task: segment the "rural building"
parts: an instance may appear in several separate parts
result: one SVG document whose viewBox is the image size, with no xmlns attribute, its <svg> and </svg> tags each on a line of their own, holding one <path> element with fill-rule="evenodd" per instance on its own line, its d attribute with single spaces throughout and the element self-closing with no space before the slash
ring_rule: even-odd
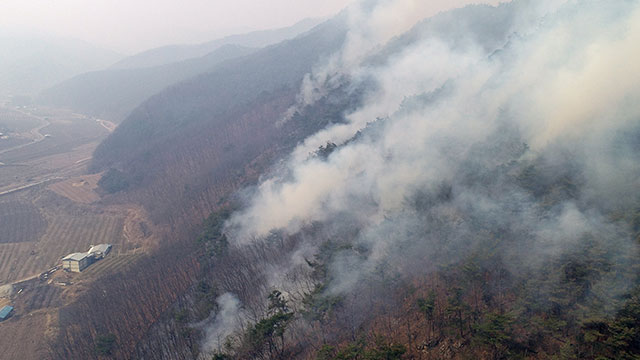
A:
<svg viewBox="0 0 640 360">
<path fill-rule="evenodd" d="M 84 253 L 73 253 L 63 258 L 62 261 L 63 269 L 74 272 L 80 272 L 89 266 L 94 262 L 103 258 L 111 251 L 112 245 L 110 244 L 101 244 L 97 245 L 92 245 L 88 252 Z"/>
<path fill-rule="evenodd" d="M 13 311 L 13 307 L 8 305 L 3 307 L 0 310 L 0 321 L 4 321 L 5 320 L 10 316 Z"/>
<path fill-rule="evenodd" d="M 69 255 L 62 259 L 63 268 L 73 272 L 80 272 L 90 265 L 93 261 L 93 256 L 88 253 L 74 253 Z"/>
<path fill-rule="evenodd" d="M 110 251 L 113 245 L 109 244 L 101 244 L 99 245 L 92 245 L 88 253 L 94 256 L 95 259 L 101 259 L 105 257 Z"/>
</svg>

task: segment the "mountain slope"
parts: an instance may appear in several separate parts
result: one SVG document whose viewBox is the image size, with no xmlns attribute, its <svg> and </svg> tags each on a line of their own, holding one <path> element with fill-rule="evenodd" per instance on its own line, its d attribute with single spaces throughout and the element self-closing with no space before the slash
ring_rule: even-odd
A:
<svg viewBox="0 0 640 360">
<path fill-rule="evenodd" d="M 42 92 L 37 100 L 41 103 L 70 108 L 86 114 L 118 122 L 125 118 L 136 106 L 154 94 L 173 84 L 205 72 L 212 71 L 219 63 L 250 54 L 254 49 L 233 45 L 225 45 L 204 56 L 170 64 L 139 69 L 109 69 L 82 74 L 60 83 Z"/>
<path fill-rule="evenodd" d="M 132 184 L 149 190 L 153 182 L 171 183 L 170 177 L 157 177 L 161 173 L 176 173 L 180 177 L 204 177 L 210 174 L 233 177 L 233 174 L 218 174 L 214 165 L 196 161 L 213 156 L 219 161 L 232 164 L 235 156 L 250 158 L 260 153 L 261 149 L 272 146 L 273 136 L 282 137 L 289 127 L 278 128 L 275 123 L 282 118 L 285 111 L 294 102 L 303 76 L 310 71 L 315 63 L 337 50 L 344 40 L 345 32 L 342 18 L 337 18 L 322 25 L 301 37 L 273 46 L 232 62 L 224 63 L 214 71 L 176 85 L 151 98 L 136 109 L 96 151 L 93 164 L 95 170 L 117 168 L 123 171 Z M 259 122 L 248 128 L 243 128 L 241 119 Z M 178 185 L 175 196 L 180 197 L 185 190 Z M 186 171 L 185 166 L 197 166 L 197 168 Z M 184 183 L 187 179 L 174 178 L 179 183 Z M 260 141 L 250 141 L 258 135 Z M 262 107 L 268 107 L 260 112 L 255 112 Z M 161 199 L 148 199 L 154 203 Z M 156 212 L 163 207 L 156 206 Z"/>
<path fill-rule="evenodd" d="M 371 16 L 402 17 L 384 7 L 395 2 L 371 2 L 350 28 L 336 19 L 299 38 L 260 51 L 163 91 L 139 106 L 97 150 L 91 167 L 106 172 L 116 194 L 110 199 L 143 203 L 157 224 L 169 224 L 170 233 L 160 251 L 165 255 L 177 245 L 180 259 L 198 258 L 200 282 L 183 297 L 199 300 L 179 302 L 159 323 L 157 311 L 149 321 L 110 322 L 104 332 L 125 333 L 131 328 L 156 325 L 137 346 L 130 338 L 119 340 L 118 358 L 131 357 L 131 348 L 148 357 L 191 353 L 194 337 L 202 335 L 200 356 L 211 358 L 267 359 L 538 358 L 636 358 L 640 351 L 637 323 L 640 318 L 638 238 L 639 234 L 638 165 L 640 79 L 631 70 L 640 60 L 632 50 L 640 37 L 638 2 L 584 1 L 537 13 L 536 1 L 523 0 L 495 7 L 476 6 L 441 14 L 382 44 L 366 44 Z M 95 336 L 65 323 L 64 349 L 87 349 Z M 101 315 L 79 310 L 98 307 L 104 300 L 99 290 L 75 309 L 98 324 Z M 325 68 L 313 66 L 336 50 L 341 51 Z M 374 56 L 352 56 L 364 48 L 374 49 Z M 172 341 L 168 351 L 166 338 L 178 333 L 183 341 Z M 195 229 L 212 210 L 199 237 Z M 533 22 L 521 20 L 538 13 Z"/>
<path fill-rule="evenodd" d="M 177 292 L 187 290 L 195 280 L 194 275 L 202 276 L 202 246 L 193 242 L 193 236 L 204 218 L 227 201 L 233 192 L 253 182 L 277 159 L 293 147 L 298 140 L 331 122 L 343 121 L 341 109 L 353 107 L 352 97 L 344 93 L 327 100 L 307 117 L 295 117 L 281 127 L 276 124 L 295 100 L 302 77 L 317 61 L 340 48 L 345 36 L 344 19 L 340 18 L 328 22 L 302 37 L 265 49 L 236 61 L 228 62 L 215 71 L 176 85 L 149 99 L 132 113 L 97 151 L 93 168 L 109 170 L 129 183 L 129 188 L 104 201 L 136 202 L 145 205 L 155 222 L 166 228 L 163 241 L 149 262 L 137 264 L 125 274 L 118 274 L 93 285 L 82 298 L 61 312 L 64 316 L 57 341 L 53 348 L 54 358 L 85 359 L 98 357 L 92 347 L 99 335 L 90 329 L 100 323 L 100 334 L 113 333 L 117 339 L 112 356 L 119 359 L 130 358 L 147 330 L 163 316 L 172 321 L 174 317 L 168 312 Z M 165 335 L 151 339 L 151 345 L 140 344 L 149 358 L 172 358 L 189 350 L 166 351 L 167 346 L 196 342 L 195 333 L 193 341 L 171 340 L 169 345 Z M 104 298 L 104 286 L 119 300 Z M 89 311 L 97 307 L 109 310 L 104 312 Z M 133 293 L 129 288 L 146 289 Z M 166 281 L 180 276 L 181 281 Z"/>
</svg>

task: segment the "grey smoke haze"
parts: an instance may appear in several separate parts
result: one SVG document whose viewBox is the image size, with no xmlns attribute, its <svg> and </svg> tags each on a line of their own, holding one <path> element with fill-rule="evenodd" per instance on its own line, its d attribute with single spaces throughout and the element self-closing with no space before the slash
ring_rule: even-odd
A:
<svg viewBox="0 0 640 360">
<path fill-rule="evenodd" d="M 237 249 L 267 246 L 274 239 L 297 238 L 295 249 L 276 264 L 255 256 L 264 290 L 280 288 L 296 308 L 296 301 L 313 287 L 306 262 L 327 240 L 346 239 L 354 246 L 337 251 L 329 264 L 325 294 L 345 296 L 345 310 L 356 324 L 368 316 L 363 294 L 388 293 L 384 285 L 376 286 L 373 274 L 382 272 L 407 278 L 423 276 L 483 253 L 498 253 L 503 266 L 513 274 L 542 274 L 548 264 L 596 243 L 611 270 L 593 279 L 589 297 L 603 301 L 602 311 L 609 313 L 617 307 L 612 299 L 628 290 L 629 282 L 623 275 L 638 250 L 627 229 L 606 216 L 611 209 L 624 211 L 635 202 L 640 185 L 640 164 L 637 159 L 640 129 L 640 3 L 636 1 L 516 1 L 493 7 L 485 5 L 470 6 L 419 24 L 406 36 L 401 35 L 421 17 L 413 17 L 417 1 L 367 1 L 349 9 L 351 31 L 343 50 L 306 77 L 290 116 L 340 86 L 366 84 L 371 89 L 360 107 L 346 116 L 347 122 L 333 125 L 305 139 L 275 171 L 247 192 L 246 205 L 226 223 L 226 232 Z M 312 154 L 329 140 L 339 146 L 326 158 Z M 548 283 L 536 291 L 543 307 L 546 297 Z M 555 184 L 562 184 L 549 196 L 539 189 Z M 559 275 L 547 273 L 550 284 Z M 305 325 L 298 323 L 296 328 L 304 335 Z M 412 15 L 405 23 L 401 21 L 403 14 Z"/>
<path fill-rule="evenodd" d="M 374 197 L 378 219 L 386 212 L 402 207 L 404 199 L 418 186 L 433 184 L 449 179 L 459 159 L 443 156 L 443 146 L 458 146 L 461 155 L 474 144 L 485 140 L 497 127 L 500 113 L 509 112 L 509 121 L 518 128 L 524 142 L 541 154 L 548 146 L 561 142 L 578 147 L 580 152 L 593 155 L 586 165 L 592 187 L 618 183 L 617 174 L 637 172 L 638 164 L 634 161 L 604 159 L 600 151 L 611 134 L 637 124 L 638 108 L 633 105 L 638 98 L 640 80 L 637 69 L 640 57 L 637 45 L 640 34 L 636 2 L 625 2 L 615 6 L 596 2 L 586 2 L 579 13 L 570 17 L 564 15 L 571 10 L 562 10 L 547 24 L 533 22 L 511 29 L 508 33 L 533 34 L 511 39 L 504 58 L 492 62 L 480 44 L 472 43 L 454 49 L 445 39 L 431 38 L 411 45 L 394 55 L 382 66 L 354 68 L 352 78 L 374 78 L 379 89 L 362 108 L 348 116 L 350 122 L 326 129 L 306 140 L 293 154 L 288 165 L 292 179 L 267 179 L 260 186 L 248 209 L 232 218 L 231 224 L 240 228 L 239 239 L 263 236 L 273 229 L 286 229 L 293 233 L 312 221 L 324 221 L 335 212 L 359 210 L 348 208 L 354 198 Z M 351 137 L 369 121 L 390 116 L 382 135 L 373 142 L 358 142 L 340 149 L 325 162 L 318 159 L 307 160 L 308 154 L 327 141 L 342 143 Z M 432 92 L 446 84 L 454 84 L 446 97 L 432 105 L 412 110 L 399 111 L 405 98 Z M 520 2 L 515 17 L 529 10 Z M 617 172 L 606 171 L 612 162 L 621 167 Z M 623 16 L 619 12 L 621 6 L 629 7 Z M 629 191 L 638 183 L 628 183 Z"/>
<path fill-rule="evenodd" d="M 564 4 L 520 1 L 498 7 L 514 21 L 498 31 L 502 42 L 482 43 L 490 34 L 469 34 L 463 42 L 443 34 L 428 34 L 403 44 L 382 62 L 373 64 L 363 60 L 338 69 L 352 82 L 374 79 L 376 91 L 369 95 L 362 107 L 347 116 L 348 123 L 331 126 L 308 138 L 289 157 L 282 173 L 263 180 L 251 194 L 246 208 L 232 216 L 226 227 L 229 235 L 241 246 L 276 232 L 292 235 L 315 223 L 327 227 L 346 222 L 360 229 L 355 243 L 367 250 L 365 255 L 348 250 L 337 256 L 330 268 L 331 293 L 348 293 L 383 264 L 403 274 L 429 273 L 439 266 L 459 262 L 488 237 L 482 233 L 505 232 L 514 239 L 504 254 L 508 267 L 516 273 L 539 271 L 545 262 L 577 249 L 588 238 L 606 239 L 611 262 L 622 269 L 627 265 L 625 257 L 637 251 L 630 237 L 600 214 L 610 204 L 624 207 L 640 187 L 640 168 L 635 151 L 640 115 L 640 81 L 639 75 L 640 7 L 638 2 L 577 1 Z M 560 201 L 549 209 L 514 180 L 509 171 L 511 161 L 533 164 L 543 169 L 543 177 L 551 179 L 566 175 L 575 178 L 579 199 Z M 276 276 L 272 266 L 265 269 L 274 287 L 280 287 L 287 273 L 299 268 L 292 259 L 290 268 L 281 265 Z M 614 295 L 625 289 L 625 284 L 605 277 L 593 288 Z M 340 145 L 326 160 L 309 155 L 328 140 Z M 456 26 L 470 26 L 488 7 L 471 7 Z M 302 249 L 316 248 L 329 237 L 307 238 Z M 345 56 L 342 52 L 316 73 L 336 73 L 336 58 Z M 327 82 L 304 82 L 302 93 L 312 84 L 320 94 Z M 350 52 L 354 43 L 346 43 L 344 51 Z M 359 129 L 363 131 L 357 139 L 351 140 Z M 632 134 L 626 141 L 621 134 Z"/>
<path fill-rule="evenodd" d="M 174 43 L 194 43 L 206 41 L 234 33 L 288 26 L 306 17 L 321 17 L 333 15 L 342 9 L 350 0 L 329 0 L 320 2 L 311 0 L 296 1 L 288 0 L 257 1 L 253 0 L 224 1 L 216 0 L 188 0 L 182 1 L 160 0 L 94 0 L 90 1 L 74 0 L 49 1 L 45 0 L 2 0 L 0 4 L 0 30 L 23 31 L 34 32 L 51 36 L 81 39 L 97 45 L 125 53 L 132 53 L 159 46 Z"/>
<path fill-rule="evenodd" d="M 244 320 L 244 316 L 242 312 L 240 301 L 233 294 L 225 293 L 217 298 L 216 302 L 219 308 L 211 324 L 206 327 L 206 333 L 203 342 L 203 347 L 202 352 L 204 356 L 211 353 L 221 352 L 224 348 L 224 342 L 227 337 L 232 334 L 234 330 L 242 324 Z"/>
</svg>

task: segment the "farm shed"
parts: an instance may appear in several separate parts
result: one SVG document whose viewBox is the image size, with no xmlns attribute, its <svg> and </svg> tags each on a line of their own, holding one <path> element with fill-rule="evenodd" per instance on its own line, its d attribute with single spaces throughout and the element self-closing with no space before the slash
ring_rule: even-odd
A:
<svg viewBox="0 0 640 360">
<path fill-rule="evenodd" d="M 0 321 L 4 321 L 5 320 L 10 316 L 13 311 L 13 307 L 8 305 L 3 307 L 0 310 Z"/>
<path fill-rule="evenodd" d="M 105 257 L 110 251 L 113 245 L 109 244 L 101 244 L 99 245 L 93 245 L 90 249 L 88 253 L 93 255 L 95 259 L 100 259 Z"/>
<path fill-rule="evenodd" d="M 69 255 L 62 259 L 63 268 L 73 272 L 80 272 L 90 265 L 93 261 L 93 256 L 88 253 L 74 253 Z"/>
</svg>

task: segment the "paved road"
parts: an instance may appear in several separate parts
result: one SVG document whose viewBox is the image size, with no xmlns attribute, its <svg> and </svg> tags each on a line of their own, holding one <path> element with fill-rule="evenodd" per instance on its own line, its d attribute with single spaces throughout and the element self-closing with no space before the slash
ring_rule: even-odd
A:
<svg viewBox="0 0 640 360">
<path fill-rule="evenodd" d="M 0 192 L 0 196 L 2 196 L 7 195 L 12 193 L 30 188 L 50 181 L 63 179 L 65 178 L 59 177 L 51 177 L 53 178 L 48 178 L 40 181 L 24 185 L 7 190 Z"/>
</svg>

